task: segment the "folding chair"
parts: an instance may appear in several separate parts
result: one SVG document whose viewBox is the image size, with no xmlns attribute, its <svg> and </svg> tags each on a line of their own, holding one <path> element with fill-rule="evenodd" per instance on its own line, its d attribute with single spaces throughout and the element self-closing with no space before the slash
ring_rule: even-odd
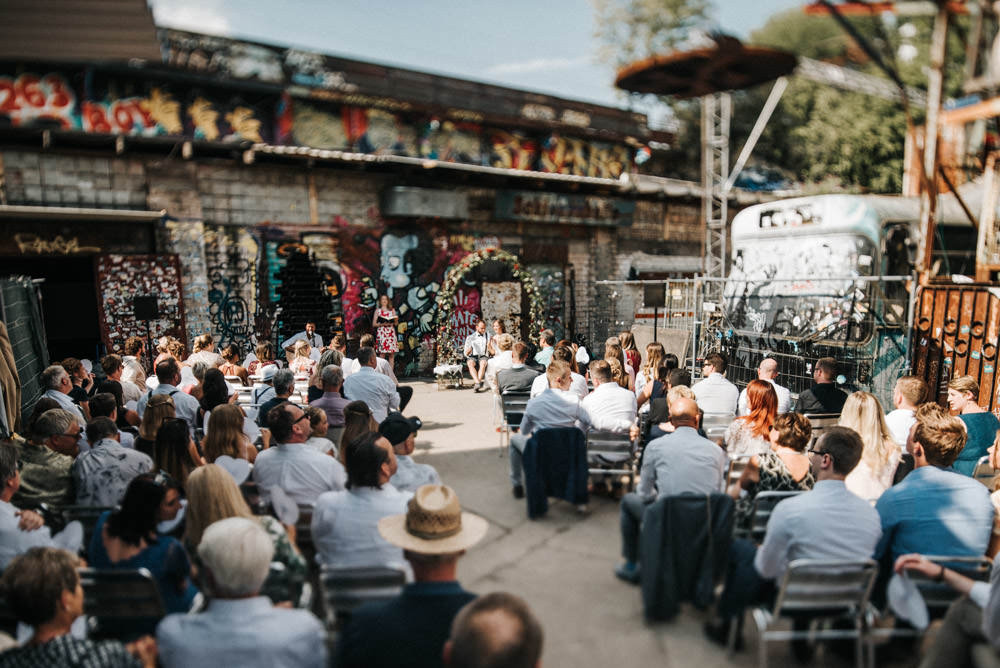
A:
<svg viewBox="0 0 1000 668">
<path fill-rule="evenodd" d="M 91 640 L 109 639 L 130 640 L 145 634 L 155 634 L 156 626 L 166 613 L 156 581 L 148 569 L 128 570 L 99 570 L 86 568 L 78 570 L 84 593 L 84 613 L 87 619 L 88 633 Z"/>
<path fill-rule="evenodd" d="M 311 530 L 311 523 L 313 512 L 313 506 L 299 505 L 299 518 L 295 525 L 296 533 L 296 544 L 300 552 L 306 561 L 311 572 L 315 568 L 316 560 L 316 549 Z"/>
<path fill-rule="evenodd" d="M 84 550 L 88 549 L 92 537 L 98 521 L 100 517 L 104 512 L 117 510 L 115 507 L 76 505 L 67 505 L 65 506 L 60 506 L 55 509 L 62 517 L 67 524 L 73 521 L 78 521 L 82 526 L 84 535 L 82 546 Z"/>
<path fill-rule="evenodd" d="M 787 492 L 766 491 L 758 493 L 754 499 L 749 532 L 736 530 L 733 534 L 738 537 L 749 538 L 759 545 L 763 542 L 770 517 L 776 505 L 782 500 L 802 493 L 797 491 Z"/>
<path fill-rule="evenodd" d="M 979 458 L 973 473 L 974 478 L 988 487 L 992 489 L 992 484 L 995 477 L 999 472 L 991 466 L 988 455 Z"/>
<path fill-rule="evenodd" d="M 400 594 L 405 583 L 405 574 L 402 570 L 383 567 L 338 568 L 323 566 L 320 573 L 320 589 L 324 607 L 324 617 L 328 630 L 332 632 L 345 623 L 354 609 L 366 602 L 390 599 Z"/>
<path fill-rule="evenodd" d="M 724 414 L 705 414 L 702 421 L 702 426 L 708 438 L 713 441 L 717 441 L 724 437 L 726 431 L 734 419 L 734 415 Z"/>
<path fill-rule="evenodd" d="M 758 634 L 758 667 L 767 666 L 767 642 L 802 639 L 838 639 L 851 638 L 855 640 L 855 663 L 859 668 L 864 665 L 865 614 L 878 569 L 874 560 L 844 561 L 802 560 L 790 562 L 783 578 L 773 608 L 759 607 L 752 610 L 752 615 Z M 788 630 L 776 628 L 782 619 L 791 617 L 810 618 L 813 622 L 808 630 Z M 817 622 L 824 620 L 847 620 L 853 623 L 853 628 L 817 628 Z M 734 645 L 737 624 L 733 624 L 730 639 L 730 650 Z"/>
<path fill-rule="evenodd" d="M 811 439 L 808 447 L 812 447 L 826 430 L 838 424 L 840 417 L 840 413 L 819 413 L 815 414 L 806 414 L 805 417 L 810 421 L 812 429 Z"/>
<path fill-rule="evenodd" d="M 618 432 L 599 430 L 589 430 L 586 434 L 586 444 L 589 475 L 629 475 L 629 492 L 634 489 L 636 470 L 636 461 L 637 443 L 631 440 L 628 432 Z"/>
<path fill-rule="evenodd" d="M 509 392 L 500 395 L 502 406 L 502 423 L 499 429 L 500 433 L 500 456 L 502 457 L 509 443 L 510 434 L 518 430 L 530 397 L 530 392 Z"/>
<path fill-rule="evenodd" d="M 724 493 L 728 490 L 730 486 L 739 482 L 746 467 L 752 455 L 746 455 L 733 458 L 730 461 L 726 477 L 723 483 L 723 487 L 722 492 Z"/>
</svg>

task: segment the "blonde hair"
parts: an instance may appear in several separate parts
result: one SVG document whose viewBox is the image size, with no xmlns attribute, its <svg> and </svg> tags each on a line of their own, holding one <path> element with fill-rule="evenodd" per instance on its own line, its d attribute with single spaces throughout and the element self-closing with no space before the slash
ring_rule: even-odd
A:
<svg viewBox="0 0 1000 668">
<path fill-rule="evenodd" d="M 553 383 L 571 375 L 571 368 L 568 363 L 560 360 L 552 360 L 549 365 L 546 371 L 548 386 L 552 387 Z"/>
<path fill-rule="evenodd" d="M 245 447 L 243 429 L 244 417 L 240 408 L 231 404 L 221 404 L 212 410 L 208 430 L 202 443 L 205 459 L 210 463 L 214 462 L 218 457 L 226 455 L 236 459 L 245 459 Z"/>
<path fill-rule="evenodd" d="M 208 464 L 192 471 L 185 482 L 185 490 L 188 503 L 185 513 L 185 539 L 189 546 L 196 548 L 200 543 L 204 531 L 216 521 L 232 517 L 240 517 L 253 519 L 253 515 L 233 477 L 223 468 L 215 464 Z"/>
<path fill-rule="evenodd" d="M 899 447 L 893 439 L 887 425 L 882 408 L 878 400 L 872 393 L 857 391 L 847 397 L 837 426 L 851 428 L 860 435 L 864 447 L 861 458 L 873 472 L 878 472 L 886 466 L 894 449 Z"/>
<path fill-rule="evenodd" d="M 608 364 L 612 378 L 618 385 L 627 389 L 628 383 L 628 376 L 624 369 L 623 363 L 615 357 L 606 357 L 604 361 Z"/>
<path fill-rule="evenodd" d="M 308 341 L 300 340 L 295 344 L 294 348 L 294 352 L 295 356 L 302 357 L 309 357 L 311 347 Z"/>
<path fill-rule="evenodd" d="M 648 381 L 656 380 L 657 371 L 666 353 L 663 343 L 658 342 L 650 342 L 646 347 L 646 358 L 645 362 L 642 366 L 642 372 Z"/>
<path fill-rule="evenodd" d="M 176 410 L 173 398 L 166 394 L 154 394 L 148 399 L 139 428 L 139 437 L 151 441 L 155 441 L 157 433 L 164 420 L 176 417 Z"/>
<path fill-rule="evenodd" d="M 962 394 L 972 393 L 972 401 L 978 403 L 980 391 L 980 387 L 976 380 L 970 375 L 954 377 L 948 384 L 948 388 L 958 391 Z"/>
<path fill-rule="evenodd" d="M 690 387 L 683 385 L 678 385 L 670 388 L 667 393 L 667 403 L 668 407 L 678 399 L 683 398 L 694 400 L 696 400 L 695 394 Z"/>
<path fill-rule="evenodd" d="M 507 351 L 512 349 L 514 341 L 513 337 L 507 333 L 502 333 L 496 336 L 497 346 L 501 351 Z"/>
<path fill-rule="evenodd" d="M 628 331 L 624 331 L 619 334 L 619 339 L 621 346 L 624 350 L 637 350 L 635 343 L 634 337 L 632 333 Z"/>
<path fill-rule="evenodd" d="M 213 338 L 210 334 L 206 333 L 194 338 L 193 347 L 195 353 L 208 349 L 214 343 Z"/>
</svg>

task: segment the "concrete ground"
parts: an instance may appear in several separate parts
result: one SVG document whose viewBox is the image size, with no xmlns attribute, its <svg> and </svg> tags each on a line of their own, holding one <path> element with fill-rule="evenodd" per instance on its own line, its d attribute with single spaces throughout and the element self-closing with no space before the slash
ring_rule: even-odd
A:
<svg viewBox="0 0 1000 668">
<path fill-rule="evenodd" d="M 696 666 L 703 667 L 756 665 L 756 642 L 748 616 L 747 649 L 729 660 L 724 650 L 708 642 L 701 633 L 706 614 L 688 606 L 673 622 L 648 624 L 644 621 L 639 589 L 618 580 L 612 571 L 621 556 L 617 501 L 603 497 L 592 497 L 589 516 L 580 516 L 570 504 L 552 499 L 547 517 L 528 521 L 525 502 L 512 498 L 507 473 L 508 457 L 500 452 L 491 394 L 473 392 L 471 388 L 438 390 L 435 382 L 412 382 L 415 392 L 406 414 L 420 417 L 424 426 L 418 434 L 416 460 L 434 465 L 445 483 L 456 489 L 464 509 L 486 517 L 492 525 L 486 538 L 460 561 L 459 577 L 466 588 L 477 593 L 504 590 L 522 596 L 539 617 L 545 632 L 543 663 L 547 668 L 606 666 Z M 768 656 L 772 665 L 797 665 L 786 643 L 772 643 Z M 852 663 L 821 653 L 809 666 L 846 666 Z"/>
</svg>

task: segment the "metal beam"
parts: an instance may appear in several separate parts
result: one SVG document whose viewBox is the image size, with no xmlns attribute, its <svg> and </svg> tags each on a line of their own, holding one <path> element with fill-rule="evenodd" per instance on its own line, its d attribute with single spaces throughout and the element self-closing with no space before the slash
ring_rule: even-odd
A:
<svg viewBox="0 0 1000 668">
<path fill-rule="evenodd" d="M 750 156 L 754 147 L 762 134 L 788 84 L 787 77 L 780 77 L 775 82 L 751 132 L 738 158 L 723 187 L 723 195 L 726 196 L 731 190 L 735 182 Z"/>
</svg>

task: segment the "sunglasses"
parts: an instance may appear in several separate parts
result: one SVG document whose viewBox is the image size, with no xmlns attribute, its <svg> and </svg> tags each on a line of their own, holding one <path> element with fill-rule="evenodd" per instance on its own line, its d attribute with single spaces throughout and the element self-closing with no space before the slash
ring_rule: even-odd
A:
<svg viewBox="0 0 1000 668">
<path fill-rule="evenodd" d="M 79 441 L 84 435 L 82 430 L 72 434 L 66 433 L 60 434 L 61 436 L 74 439 L 75 441 Z"/>
</svg>

